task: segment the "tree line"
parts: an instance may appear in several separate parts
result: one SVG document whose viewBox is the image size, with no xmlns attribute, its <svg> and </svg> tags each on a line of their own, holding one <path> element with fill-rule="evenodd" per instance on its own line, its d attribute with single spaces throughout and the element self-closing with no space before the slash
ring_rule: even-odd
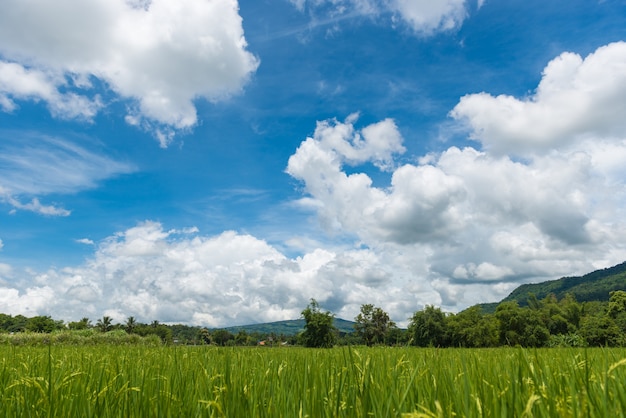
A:
<svg viewBox="0 0 626 418">
<path fill-rule="evenodd" d="M 406 329 L 400 329 L 384 310 L 371 304 L 364 304 L 355 318 L 353 332 L 340 332 L 333 326 L 335 314 L 324 310 L 313 298 L 301 314 L 305 322 L 304 329 L 297 335 L 268 334 L 259 332 L 249 333 L 244 330 L 233 333 L 225 329 L 210 329 L 183 325 L 167 325 L 154 321 L 149 324 L 139 322 L 131 315 L 124 323 L 114 324 L 110 316 L 103 316 L 94 323 L 88 318 L 66 323 L 47 316 L 26 317 L 0 314 L 0 332 L 16 333 L 21 332 L 49 333 L 61 330 L 99 332 L 121 331 L 142 336 L 157 335 L 164 343 L 193 344 L 208 344 L 224 346 L 263 345 L 300 345 L 310 347 L 331 347 L 337 345 L 410 345 L 424 347 L 485 347 L 508 346 L 541 347 L 626 346 L 626 291 L 612 291 L 608 302 L 593 301 L 580 303 L 569 293 L 559 301 L 553 293 L 540 300 L 530 294 L 527 306 L 521 306 L 515 301 L 500 302 L 494 313 L 484 313 L 478 304 L 456 314 L 443 312 L 439 307 L 428 305 L 413 314 Z"/>
<path fill-rule="evenodd" d="M 456 314 L 446 313 L 431 304 L 412 314 L 407 330 L 399 329 L 384 310 L 370 304 L 362 305 L 360 312 L 355 318 L 354 333 L 341 336 L 332 331 L 332 313 L 322 310 L 314 299 L 303 312 L 306 324 L 301 341 L 304 345 L 314 347 L 327 347 L 337 344 L 395 345 L 411 345 L 423 347 L 485 347 L 508 346 L 541 347 L 626 346 L 626 291 L 612 291 L 608 302 L 593 301 L 580 303 L 569 293 L 559 301 L 553 293 L 540 300 L 531 294 L 527 306 L 521 307 L 516 300 L 499 303 L 494 313 L 483 313 L 479 304 Z"/>
</svg>

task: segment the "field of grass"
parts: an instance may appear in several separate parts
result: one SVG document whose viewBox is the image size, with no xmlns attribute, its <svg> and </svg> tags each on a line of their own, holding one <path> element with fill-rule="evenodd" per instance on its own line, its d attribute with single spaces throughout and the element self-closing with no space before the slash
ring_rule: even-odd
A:
<svg viewBox="0 0 626 418">
<path fill-rule="evenodd" d="M 618 417 L 626 414 L 626 349 L 545 349 L 531 350 L 515 348 L 479 349 L 358 348 L 308 349 L 295 347 L 279 348 L 245 348 L 118 346 L 114 345 L 80 346 L 54 345 L 33 347 L 0 344 L 0 417 L 110 417 L 222 416 L 227 417 L 393 417 L 520 417 L 524 416 L 593 417 Z"/>
</svg>

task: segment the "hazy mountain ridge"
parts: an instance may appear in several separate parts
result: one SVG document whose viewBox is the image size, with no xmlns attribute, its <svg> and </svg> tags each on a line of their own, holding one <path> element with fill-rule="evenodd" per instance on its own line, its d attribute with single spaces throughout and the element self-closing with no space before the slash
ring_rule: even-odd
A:
<svg viewBox="0 0 626 418">
<path fill-rule="evenodd" d="M 304 330 L 305 323 L 305 319 L 298 319 L 294 320 L 286 320 L 274 322 L 228 327 L 224 329 L 234 334 L 235 334 L 242 330 L 250 334 L 254 333 L 282 335 L 288 336 L 295 335 Z M 334 325 L 341 333 L 349 333 L 354 331 L 354 326 L 355 322 L 339 318 L 334 318 Z"/>
<path fill-rule="evenodd" d="M 597 301 L 608 301 L 610 292 L 616 290 L 626 290 L 626 261 L 615 266 L 594 271 L 582 276 L 565 277 L 544 282 L 521 285 L 500 302 L 480 304 L 484 313 L 493 313 L 500 303 L 508 301 L 517 301 L 520 306 L 527 306 L 529 297 L 533 293 L 539 301 L 553 292 L 559 300 L 569 293 L 573 294 L 578 302 Z M 228 327 L 224 329 L 234 334 L 242 330 L 251 333 L 271 334 L 288 336 L 295 335 L 304 330 L 305 319 L 296 319 L 265 323 Z M 343 334 L 353 332 L 355 322 L 335 317 L 334 324 Z"/>
</svg>

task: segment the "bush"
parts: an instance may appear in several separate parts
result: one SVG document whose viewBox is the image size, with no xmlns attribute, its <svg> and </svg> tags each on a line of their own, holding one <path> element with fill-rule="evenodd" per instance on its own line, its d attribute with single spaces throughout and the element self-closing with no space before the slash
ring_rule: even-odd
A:
<svg viewBox="0 0 626 418">
<path fill-rule="evenodd" d="M 55 345 L 79 346 L 92 345 L 128 345 L 157 346 L 162 345 L 161 339 L 156 335 L 151 335 L 144 337 L 134 334 L 128 334 L 122 330 L 116 330 L 104 333 L 99 332 L 92 330 L 82 330 L 78 331 L 60 331 L 49 334 L 26 332 L 10 334 L 0 334 L 0 344 L 4 345 L 23 346 L 45 346 L 50 344 Z"/>
</svg>

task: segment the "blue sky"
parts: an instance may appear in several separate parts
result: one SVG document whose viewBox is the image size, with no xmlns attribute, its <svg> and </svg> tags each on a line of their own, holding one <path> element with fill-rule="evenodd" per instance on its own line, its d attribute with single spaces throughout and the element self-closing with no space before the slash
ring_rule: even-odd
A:
<svg viewBox="0 0 626 418">
<path fill-rule="evenodd" d="M 121 322 L 131 315 L 145 322 L 154 320 L 214 327 L 297 318 L 311 297 L 340 317 L 352 319 L 366 302 L 382 307 L 400 324 L 428 303 L 455 312 L 477 303 L 500 300 L 518 285 L 587 272 L 626 260 L 626 189 L 626 2 L 614 1 L 314 0 L 152 0 L 35 1 L 3 0 L 0 21 L 0 312 L 71 320 L 108 315 Z"/>
</svg>

